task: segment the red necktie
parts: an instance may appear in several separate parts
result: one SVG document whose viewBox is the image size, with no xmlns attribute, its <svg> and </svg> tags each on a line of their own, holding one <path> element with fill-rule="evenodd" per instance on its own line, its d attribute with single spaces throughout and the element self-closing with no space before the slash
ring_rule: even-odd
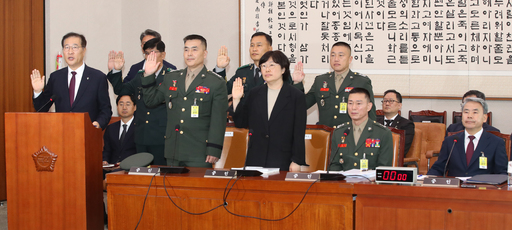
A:
<svg viewBox="0 0 512 230">
<path fill-rule="evenodd" d="M 71 78 L 68 91 L 69 91 L 70 105 L 71 106 L 73 105 L 75 92 L 74 93 L 75 89 L 75 77 L 76 73 L 77 72 L 73 71 L 70 73 L 72 74 L 72 78 Z"/>
<path fill-rule="evenodd" d="M 470 162 L 474 152 L 474 146 L 473 141 L 475 138 L 475 136 L 469 136 L 470 141 L 469 142 L 466 150 L 466 154 L 467 166 L 469 166 Z"/>
</svg>

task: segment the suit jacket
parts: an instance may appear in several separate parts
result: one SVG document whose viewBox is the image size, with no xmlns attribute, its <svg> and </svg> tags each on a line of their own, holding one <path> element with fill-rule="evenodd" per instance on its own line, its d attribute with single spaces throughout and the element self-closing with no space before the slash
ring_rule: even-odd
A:
<svg viewBox="0 0 512 230">
<path fill-rule="evenodd" d="M 347 75 L 341 85 L 339 93 L 335 87 L 335 83 L 334 72 L 330 72 L 316 77 L 312 86 L 306 96 L 306 104 L 308 109 L 316 103 L 318 105 L 319 115 L 319 124 L 336 128 L 339 125 L 351 121 L 348 112 L 343 114 L 339 112 L 339 107 L 341 102 L 348 102 L 348 96 L 351 88 L 356 87 L 364 88 L 369 91 L 371 101 L 373 104 L 371 111 L 369 113 L 369 119 L 376 120 L 376 109 L 374 100 L 374 96 L 372 88 L 371 80 L 366 76 L 353 72 L 350 69 Z M 324 81 L 327 85 L 328 91 L 320 91 L 324 86 Z M 297 84 L 298 87 L 303 84 Z"/>
<path fill-rule="evenodd" d="M 340 125 L 334 130 L 331 145 L 331 156 L 334 156 L 329 168 L 334 171 L 356 169 L 360 169 L 360 161 L 365 153 L 368 160 L 368 169 L 373 170 L 378 166 L 392 166 L 393 154 L 393 141 L 391 131 L 386 127 L 370 119 L 369 118 L 360 136 L 360 138 L 356 146 L 353 133 L 353 126 L 351 121 Z M 346 138 L 344 134 L 346 129 L 350 130 Z"/>
<path fill-rule="evenodd" d="M 142 61 L 131 66 L 131 67 L 127 75 L 123 81 L 125 83 L 129 82 L 130 81 L 135 78 L 136 74 L 141 70 L 143 69 L 144 64 L 145 60 L 142 60 Z M 174 70 L 178 69 L 172 64 L 164 60 L 163 61 L 164 66 L 173 70 Z M 165 69 L 167 68 L 163 68 Z"/>
<path fill-rule="evenodd" d="M 451 149 L 454 142 L 454 138 L 457 136 L 458 140 L 455 144 L 450 160 L 448 161 L 447 172 L 447 176 L 466 177 L 482 174 L 506 174 L 508 162 L 504 140 L 488 132 L 483 132 L 468 166 L 466 158 L 464 138 L 465 132 L 462 132 L 445 138 L 443 142 L 439 157 L 427 174 L 432 175 L 442 176 Z M 479 158 L 482 154 L 482 151 L 487 159 L 487 169 L 479 169 Z"/>
<path fill-rule="evenodd" d="M 135 113 L 134 125 L 136 130 L 135 135 L 135 143 L 141 145 L 164 145 L 164 140 L 167 122 L 166 104 L 161 103 L 155 106 L 149 107 L 144 103 L 144 96 L 142 92 L 142 86 L 141 77 L 143 72 L 139 71 L 136 78 L 128 82 L 122 83 L 122 72 L 114 73 L 108 72 L 107 77 L 113 87 L 115 95 L 135 95 L 137 99 L 137 109 Z M 173 69 L 165 65 L 156 79 L 156 84 L 160 85 L 163 81 L 165 73 L 172 71 Z"/>
<path fill-rule="evenodd" d="M 56 112 L 88 112 L 91 122 L 97 121 L 102 128 L 105 129 L 111 118 L 112 114 L 110 100 L 108 90 L 108 84 L 104 73 L 86 65 L 85 66 L 81 82 L 73 104 L 74 105 L 70 106 L 70 99 L 68 91 L 68 67 L 55 71 L 51 74 L 47 84 L 42 93 L 38 97 L 33 99 L 34 109 L 46 112 L 49 110 L 53 103 L 55 103 Z M 52 95 L 58 96 L 57 98 L 43 107 L 43 105 L 49 101 Z"/>
<path fill-rule="evenodd" d="M 165 143 L 165 157 L 181 161 L 185 161 L 204 162 L 207 155 L 214 156 L 220 158 L 224 139 L 226 123 L 227 97 L 227 93 L 225 81 L 222 77 L 208 70 L 203 65 L 203 68 L 192 82 L 187 90 L 185 90 L 185 80 L 187 69 L 178 70 L 171 72 L 166 72 L 162 84 L 156 86 L 155 75 L 145 77 L 141 76 L 144 97 L 144 101 L 148 107 L 153 107 L 165 102 L 167 113 L 167 119 Z M 195 104 L 200 107 L 198 117 L 191 117 L 191 106 Z M 178 128 L 179 132 L 174 130 Z"/>
<path fill-rule="evenodd" d="M 124 139 L 123 143 L 119 140 L 120 136 L 120 131 L 121 121 L 117 121 L 107 126 L 103 138 L 104 142 L 103 151 L 103 161 L 113 164 L 120 162 L 126 158 L 136 153 L 136 148 L 134 140 L 134 133 L 135 128 L 133 122 L 128 129 Z"/>
<path fill-rule="evenodd" d="M 397 129 L 404 130 L 405 130 L 405 139 L 404 158 L 408 152 L 413 141 L 415 132 L 415 127 L 414 122 L 413 122 L 398 115 L 392 122 L 390 127 L 393 127 Z M 385 126 L 384 122 L 385 118 L 383 117 L 379 117 L 378 119 L 377 117 L 377 122 L 384 125 Z"/>
<path fill-rule="evenodd" d="M 459 123 L 450 124 L 447 129 L 445 136 L 448 136 L 448 133 L 452 132 L 456 132 L 460 131 L 465 130 L 465 128 L 462 123 L 463 122 L 457 122 Z M 485 131 L 495 131 L 500 132 L 500 130 L 492 126 L 487 124 L 488 123 L 483 123 L 482 127 L 484 130 Z"/>
<path fill-rule="evenodd" d="M 306 107 L 304 94 L 289 84 L 283 84 L 271 113 L 270 119 L 268 119 L 268 89 L 267 85 L 259 86 L 253 89 L 246 102 L 243 106 L 238 105 L 234 115 L 235 126 L 241 128 L 249 128 L 252 134 L 248 147 L 247 160 L 247 166 L 258 166 L 279 168 L 284 171 L 288 171 L 292 161 L 300 165 L 306 165 L 305 158 L 305 143 L 304 139 L 306 124 Z"/>
</svg>

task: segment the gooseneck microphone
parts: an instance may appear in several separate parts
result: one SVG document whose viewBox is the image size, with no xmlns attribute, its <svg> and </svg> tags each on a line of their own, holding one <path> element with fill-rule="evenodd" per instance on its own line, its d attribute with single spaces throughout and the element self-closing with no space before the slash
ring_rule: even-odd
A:
<svg viewBox="0 0 512 230">
<path fill-rule="evenodd" d="M 342 174 L 330 174 L 330 169 L 329 169 L 339 149 L 343 144 L 342 142 L 342 144 L 338 144 L 336 151 L 334 152 L 329 160 L 326 173 L 321 174 L 320 177 L 321 180 L 342 180 L 346 177 Z M 348 127 L 343 133 L 345 140 L 346 138 L 350 132 L 350 130 Z"/>
<path fill-rule="evenodd" d="M 443 177 L 446 177 L 447 166 L 451 157 L 455 144 L 458 142 L 458 136 L 454 136 L 454 138 L 451 150 L 450 150 L 448 158 L 445 165 L 443 173 Z"/>
<path fill-rule="evenodd" d="M 43 108 L 51 102 L 53 102 L 59 97 L 56 95 L 52 95 L 48 101 L 35 112 L 40 112 Z"/>
</svg>

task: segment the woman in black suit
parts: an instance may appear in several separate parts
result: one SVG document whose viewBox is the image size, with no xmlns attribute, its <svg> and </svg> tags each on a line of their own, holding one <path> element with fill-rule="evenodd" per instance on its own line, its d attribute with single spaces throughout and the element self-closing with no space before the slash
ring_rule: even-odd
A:
<svg viewBox="0 0 512 230">
<path fill-rule="evenodd" d="M 283 171 L 300 171 L 300 165 L 306 165 L 305 158 L 305 144 L 304 140 L 306 124 L 306 105 L 304 93 L 287 83 L 289 74 L 289 59 L 280 51 L 269 51 L 262 56 L 259 63 L 262 76 L 266 84 L 253 88 L 247 99 L 243 105 L 239 103 L 243 95 L 244 81 L 239 78 L 235 80 L 232 91 L 235 127 L 248 128 L 251 134 L 247 154 L 247 165 L 279 168 Z"/>
</svg>

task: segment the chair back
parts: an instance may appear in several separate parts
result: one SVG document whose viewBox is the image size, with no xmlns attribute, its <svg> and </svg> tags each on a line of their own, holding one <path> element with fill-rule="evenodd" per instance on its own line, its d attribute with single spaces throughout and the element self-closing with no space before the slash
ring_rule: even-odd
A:
<svg viewBox="0 0 512 230">
<path fill-rule="evenodd" d="M 229 124 L 226 128 L 224 141 L 223 148 L 220 159 L 214 166 L 214 168 L 224 168 L 229 169 L 235 167 L 244 167 L 245 161 L 248 145 L 249 136 L 248 133 L 248 129 L 242 128 L 236 128 L 233 124 Z"/>
<path fill-rule="evenodd" d="M 326 170 L 330 155 L 331 145 L 331 136 L 334 129 L 330 127 L 322 125 L 306 125 L 305 143 L 306 157 L 306 162 L 309 166 L 309 171 Z"/>
<path fill-rule="evenodd" d="M 405 130 L 402 130 L 396 129 L 392 127 L 387 127 L 391 130 L 393 139 L 393 159 L 392 166 L 395 167 L 402 167 L 403 165 L 404 154 L 405 144 Z"/>
<path fill-rule="evenodd" d="M 505 144 L 507 156 L 507 160 L 511 161 L 510 160 L 511 147 L 511 135 L 507 134 L 505 134 L 495 131 L 486 131 L 497 136 L 501 138 L 505 141 Z"/>
<path fill-rule="evenodd" d="M 458 112 L 454 111 L 452 113 L 452 122 L 453 124 L 457 123 L 462 122 L 462 112 Z M 488 125 L 492 125 L 492 112 L 488 112 L 487 115 L 487 120 L 486 122 Z"/>
<path fill-rule="evenodd" d="M 421 129 L 415 128 L 415 131 L 413 141 L 405 158 L 404 159 L 404 163 L 411 162 L 415 162 L 416 167 L 419 167 L 420 156 L 422 151 L 422 146 L 423 132 Z"/>
<path fill-rule="evenodd" d="M 438 123 L 446 124 L 446 111 L 442 112 L 438 112 L 431 110 L 424 110 L 417 112 L 412 112 L 410 109 L 409 114 L 409 120 L 416 122 Z"/>
<path fill-rule="evenodd" d="M 420 155 L 419 174 L 426 174 L 428 170 L 428 165 L 426 155 L 426 151 L 432 150 L 436 152 L 439 152 L 441 148 L 443 140 L 444 140 L 446 131 L 446 125 L 441 123 L 427 123 L 415 122 L 415 129 L 421 130 L 422 134 L 421 149 Z M 437 157 L 431 159 L 431 166 L 437 159 Z"/>
</svg>

